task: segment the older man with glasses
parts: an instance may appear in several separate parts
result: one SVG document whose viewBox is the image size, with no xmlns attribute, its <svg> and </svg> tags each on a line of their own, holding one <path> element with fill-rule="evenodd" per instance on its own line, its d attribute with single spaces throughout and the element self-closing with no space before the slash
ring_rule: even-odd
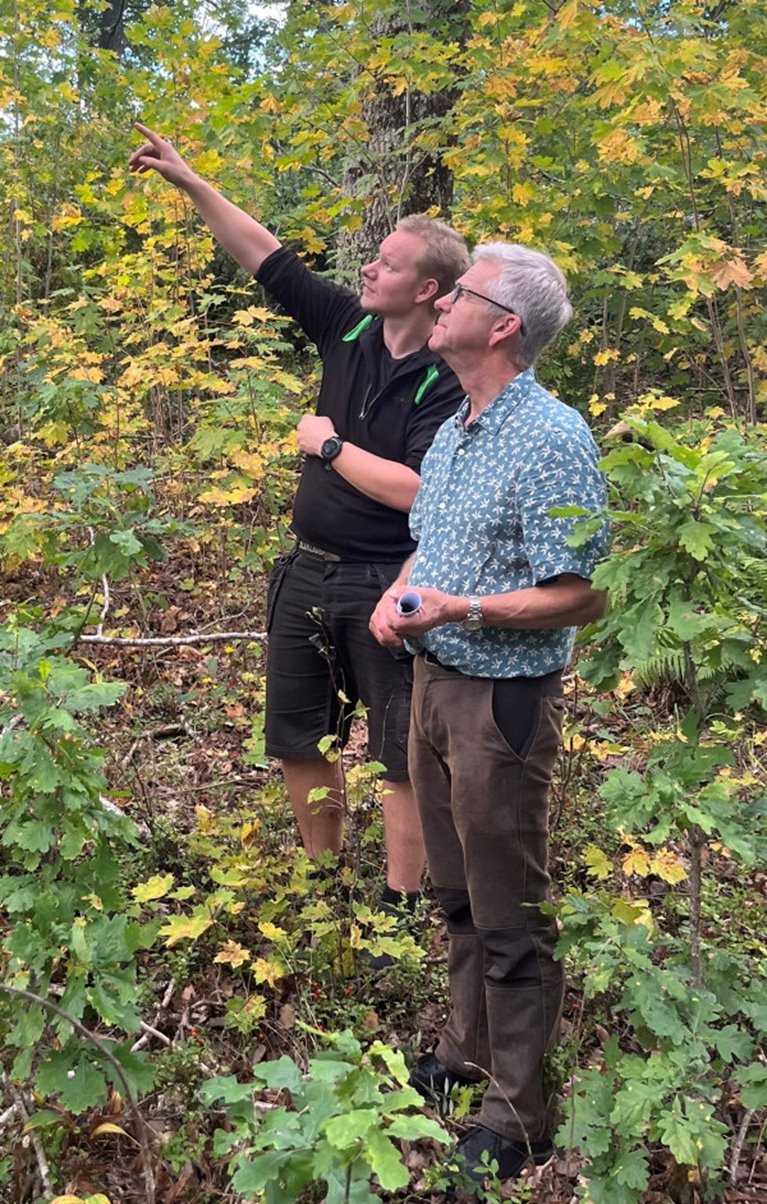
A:
<svg viewBox="0 0 767 1204">
<path fill-rule="evenodd" d="M 602 615 L 606 598 L 589 584 L 594 567 L 607 549 L 606 523 L 577 547 L 570 542 L 575 518 L 552 515 L 552 508 L 577 506 L 598 514 L 606 505 L 596 446 L 581 416 L 538 384 L 532 364 L 573 315 L 564 277 L 548 256 L 521 246 L 496 243 L 479 247 L 454 290 L 436 302 L 438 317 L 429 345 L 451 365 L 467 395 L 457 416 L 444 422 L 423 462 L 421 484 L 409 521 L 418 547 L 371 617 L 371 630 L 385 646 L 396 648 L 405 640 L 416 655 L 409 753 L 431 878 L 447 923 L 452 1007 L 436 1048 L 415 1066 L 410 1080 L 432 1104 L 443 1105 L 454 1086 L 489 1079 L 477 1123 L 458 1142 L 456 1162 L 477 1182 L 493 1161 L 501 1178 L 516 1176 L 528 1162 L 544 1163 L 552 1152 L 542 1074 L 544 1054 L 556 1039 L 562 998 L 562 971 L 553 956 L 557 935 L 555 920 L 539 908 L 549 899 L 547 803 L 561 736 L 563 709 L 562 674 L 571 656 L 576 628 Z M 404 616 L 396 604 L 405 590 L 421 594 L 421 608 Z"/>
</svg>

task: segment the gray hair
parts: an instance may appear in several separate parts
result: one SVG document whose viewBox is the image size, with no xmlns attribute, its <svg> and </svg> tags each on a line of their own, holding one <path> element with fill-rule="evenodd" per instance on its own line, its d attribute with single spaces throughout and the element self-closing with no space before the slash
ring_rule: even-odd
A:
<svg viewBox="0 0 767 1204">
<path fill-rule="evenodd" d="M 562 272 L 548 255 L 521 245 L 497 242 L 480 245 L 473 252 L 472 261 L 492 260 L 500 265 L 500 272 L 487 294 L 519 316 L 524 328 L 524 335 L 520 330 L 515 348 L 515 359 L 522 368 L 531 367 L 543 349 L 554 340 L 573 316 L 573 309 L 567 295 L 567 282 Z"/>
</svg>

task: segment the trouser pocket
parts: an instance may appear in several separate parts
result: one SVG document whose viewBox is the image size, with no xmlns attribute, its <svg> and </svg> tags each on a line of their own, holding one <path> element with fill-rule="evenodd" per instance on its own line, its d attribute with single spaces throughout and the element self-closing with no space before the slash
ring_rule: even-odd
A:
<svg viewBox="0 0 767 1204">
<path fill-rule="evenodd" d="M 279 556 L 275 562 L 269 582 L 267 594 L 266 623 L 266 632 L 270 632 L 272 626 L 276 604 L 289 567 L 293 562 L 297 554 L 295 550 Z"/>
</svg>

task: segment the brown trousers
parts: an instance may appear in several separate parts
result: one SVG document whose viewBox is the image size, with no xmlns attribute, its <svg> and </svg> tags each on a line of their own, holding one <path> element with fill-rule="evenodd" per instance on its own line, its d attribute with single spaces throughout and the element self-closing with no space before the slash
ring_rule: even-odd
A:
<svg viewBox="0 0 767 1204">
<path fill-rule="evenodd" d="M 408 758 L 423 828 L 431 880 L 447 921 L 449 945 L 448 964 L 452 1008 L 435 1053 L 444 1065 L 465 1075 L 490 1078 L 478 1122 L 512 1141 L 535 1141 L 546 1135 L 547 1122 L 542 1080 L 543 1055 L 557 1039 L 563 987 L 562 969 L 552 956 L 557 937 L 555 919 L 542 915 L 536 904 L 548 900 L 548 799 L 553 770 L 560 745 L 563 710 L 561 674 L 500 682 L 508 719 L 510 698 L 512 722 L 499 727 L 494 680 L 470 677 L 428 662 L 417 657 Z M 507 739 L 509 725 L 513 728 L 514 748 Z"/>
</svg>

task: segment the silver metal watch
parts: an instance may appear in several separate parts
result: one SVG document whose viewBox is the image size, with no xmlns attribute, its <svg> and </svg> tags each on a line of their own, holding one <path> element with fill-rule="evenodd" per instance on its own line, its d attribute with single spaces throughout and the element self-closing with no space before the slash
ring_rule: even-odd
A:
<svg viewBox="0 0 767 1204">
<path fill-rule="evenodd" d="M 462 626 L 469 631 L 475 631 L 481 629 L 484 622 L 481 604 L 481 600 L 479 596 L 470 595 L 468 598 L 469 608 L 466 616 L 462 622 Z"/>
</svg>

